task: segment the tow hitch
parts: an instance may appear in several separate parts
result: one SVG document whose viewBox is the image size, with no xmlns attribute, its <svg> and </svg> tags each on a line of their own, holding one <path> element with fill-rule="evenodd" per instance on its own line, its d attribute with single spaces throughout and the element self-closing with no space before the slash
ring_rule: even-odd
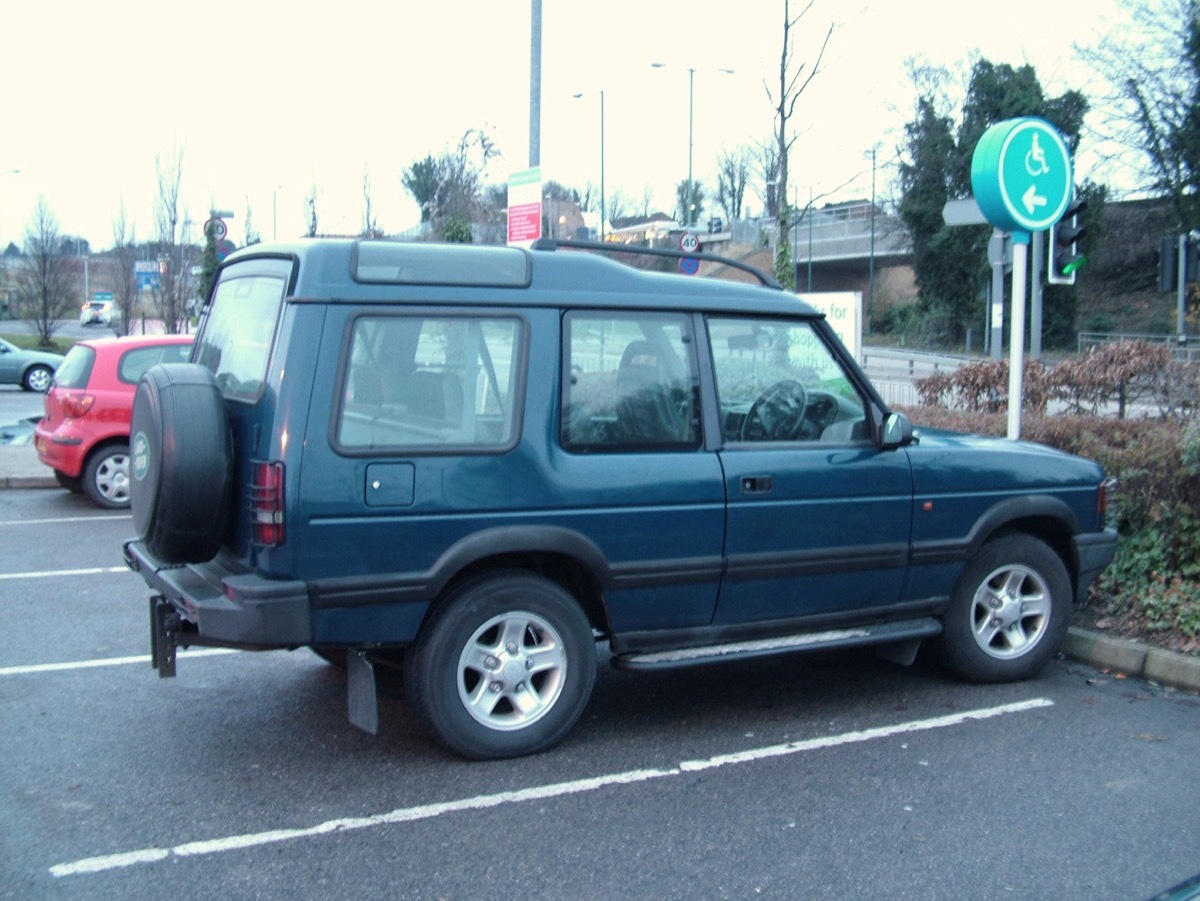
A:
<svg viewBox="0 0 1200 901">
<path fill-rule="evenodd" d="M 170 603 L 164 597 L 155 595 L 150 598 L 151 635 L 151 647 L 152 665 L 161 678 L 176 677 L 176 667 L 177 636 L 181 626 L 181 619 Z"/>
</svg>

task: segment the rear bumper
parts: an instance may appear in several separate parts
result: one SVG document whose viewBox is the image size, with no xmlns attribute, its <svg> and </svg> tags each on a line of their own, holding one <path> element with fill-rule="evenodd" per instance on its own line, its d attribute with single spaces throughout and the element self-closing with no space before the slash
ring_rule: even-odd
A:
<svg viewBox="0 0 1200 901">
<path fill-rule="evenodd" d="M 1100 532 L 1080 534 L 1073 537 L 1079 568 L 1079 573 L 1075 599 L 1077 604 L 1086 600 L 1088 589 L 1092 583 L 1114 559 L 1118 537 L 1116 528 L 1108 528 Z"/>
<path fill-rule="evenodd" d="M 204 564 L 182 565 L 162 564 L 139 541 L 126 542 L 124 549 L 126 563 L 191 626 L 178 632 L 177 643 L 181 645 L 236 647 L 252 649 L 288 648 L 312 644 L 312 617 L 306 585 L 302 582 L 267 580 L 252 572 L 238 572 L 216 561 Z"/>
<path fill-rule="evenodd" d="M 40 462 L 73 478 L 81 477 L 86 451 L 83 437 L 71 434 L 60 434 L 56 431 L 47 431 L 35 426 L 34 439 L 35 446 Z"/>
</svg>

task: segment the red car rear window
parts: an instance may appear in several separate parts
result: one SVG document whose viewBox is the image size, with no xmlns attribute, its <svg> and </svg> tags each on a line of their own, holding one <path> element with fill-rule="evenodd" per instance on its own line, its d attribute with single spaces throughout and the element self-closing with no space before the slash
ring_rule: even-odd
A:
<svg viewBox="0 0 1200 901">
<path fill-rule="evenodd" d="M 95 352 L 92 348 L 79 344 L 70 349 L 55 374 L 54 383 L 57 387 L 71 389 L 81 389 L 86 388 L 90 377 L 95 359 Z"/>
</svg>

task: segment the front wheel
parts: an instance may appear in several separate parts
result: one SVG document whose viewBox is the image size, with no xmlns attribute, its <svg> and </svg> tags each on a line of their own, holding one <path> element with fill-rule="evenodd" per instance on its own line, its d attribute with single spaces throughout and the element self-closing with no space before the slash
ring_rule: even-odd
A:
<svg viewBox="0 0 1200 901">
<path fill-rule="evenodd" d="M 1061 558 L 1046 544 L 1026 534 L 1009 534 L 985 543 L 966 568 L 944 618 L 941 648 L 944 659 L 957 674 L 970 680 L 984 682 L 1014 681 L 1034 676 L 1059 650 L 1070 621 L 1072 602 L 1071 581 Z"/>
<path fill-rule="evenodd" d="M 595 678 L 596 657 L 590 624 L 573 597 L 554 582 L 526 573 L 506 570 L 464 583 L 432 615 L 407 658 L 406 684 L 413 711 L 424 726 L 448 749 L 470 759 L 488 759 L 519 756 L 544 750 L 561 740 L 576 722 L 587 704 Z"/>
</svg>

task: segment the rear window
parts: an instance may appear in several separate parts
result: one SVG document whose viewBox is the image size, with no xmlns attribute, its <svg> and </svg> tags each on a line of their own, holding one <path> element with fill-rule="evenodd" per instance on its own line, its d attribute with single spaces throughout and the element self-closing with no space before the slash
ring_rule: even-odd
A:
<svg viewBox="0 0 1200 901">
<path fill-rule="evenodd" d="M 54 384 L 58 387 L 68 389 L 81 389 L 86 388 L 92 371 L 95 359 L 95 350 L 83 344 L 78 344 L 70 349 L 55 373 Z"/>
<path fill-rule="evenodd" d="M 223 280 L 217 286 L 200 338 L 195 360 L 213 374 L 225 397 L 236 400 L 253 401 L 257 399 L 265 379 L 272 338 L 286 287 L 285 280 L 276 276 L 253 275 Z"/>
<path fill-rule="evenodd" d="M 180 363 L 189 361 L 192 345 L 185 343 L 138 348 L 128 351 L 122 355 L 118 368 L 118 379 L 124 383 L 136 384 L 147 369 L 158 363 Z"/>
</svg>

